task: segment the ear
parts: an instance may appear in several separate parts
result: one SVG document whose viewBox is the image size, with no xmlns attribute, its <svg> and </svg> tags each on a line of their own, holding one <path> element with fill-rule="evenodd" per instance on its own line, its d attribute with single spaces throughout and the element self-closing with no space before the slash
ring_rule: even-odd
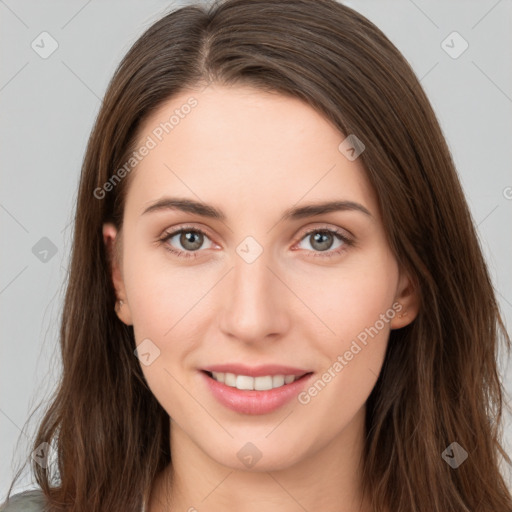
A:
<svg viewBox="0 0 512 512">
<path fill-rule="evenodd" d="M 121 321 L 127 325 L 133 325 L 131 312 L 127 298 L 121 268 L 122 259 L 121 256 L 121 240 L 116 227 L 111 223 L 105 223 L 103 226 L 103 237 L 113 285 L 116 293 L 116 299 L 115 310 L 118 317 Z"/>
<path fill-rule="evenodd" d="M 417 317 L 419 310 L 419 303 L 420 303 L 417 285 L 414 283 L 406 272 L 402 271 L 401 270 L 394 303 L 400 304 L 394 309 L 396 313 L 394 317 L 391 321 L 391 329 L 398 329 L 410 324 Z"/>
</svg>

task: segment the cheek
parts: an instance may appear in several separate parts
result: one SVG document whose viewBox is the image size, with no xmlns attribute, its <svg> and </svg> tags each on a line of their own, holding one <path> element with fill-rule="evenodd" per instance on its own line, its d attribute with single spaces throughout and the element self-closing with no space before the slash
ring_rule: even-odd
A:
<svg viewBox="0 0 512 512">
<path fill-rule="evenodd" d="M 148 385 L 163 408 L 169 412 L 190 408 L 190 402 L 179 383 L 183 381 L 183 365 L 187 363 L 187 356 L 195 350 L 202 337 L 200 331 L 202 327 L 198 316 L 202 303 L 201 299 L 209 288 L 207 275 L 204 279 L 193 278 L 192 273 L 198 273 L 197 268 L 187 271 L 182 268 L 174 267 L 167 262 L 157 262 L 149 258 L 144 261 L 144 255 L 134 252 L 125 262 L 125 283 L 131 311 L 136 345 L 149 348 L 151 361 L 147 366 L 141 358 L 141 367 Z"/>
<path fill-rule="evenodd" d="M 312 275 L 308 278 L 309 286 L 302 286 L 303 297 L 307 297 L 308 306 L 316 313 L 322 322 L 310 314 L 308 339 L 315 340 L 317 351 L 322 353 L 324 363 L 320 383 L 305 396 L 305 402 L 325 387 L 329 389 L 317 403 L 339 402 L 348 408 L 341 415 L 349 411 L 355 412 L 366 400 L 376 381 L 384 359 L 390 331 L 390 324 L 396 313 L 393 307 L 398 277 L 398 268 L 394 259 L 389 253 L 382 251 L 374 253 L 373 257 L 351 261 L 351 265 L 339 268 L 337 272 Z"/>
<path fill-rule="evenodd" d="M 318 423 L 322 424 L 322 439 L 329 439 L 335 436 L 352 422 L 366 402 L 376 383 L 384 361 L 389 333 L 388 323 L 381 329 L 371 330 L 376 320 L 371 321 L 370 328 L 359 328 L 352 319 L 348 318 L 346 323 L 339 320 L 335 325 L 338 335 L 336 340 L 329 343 L 323 342 L 321 348 L 325 363 L 310 384 L 297 397 L 299 410 L 304 421 L 303 429 L 318 430 Z M 370 323 L 358 321 L 360 326 Z"/>
<path fill-rule="evenodd" d="M 136 339 L 148 337 L 163 341 L 171 338 L 177 328 L 188 319 L 194 308 L 200 305 L 201 299 L 211 286 L 211 275 L 199 266 L 186 268 L 173 265 L 165 256 L 163 248 L 158 250 L 158 258 L 154 258 L 155 252 L 149 253 L 142 250 L 133 252 L 125 261 L 125 284 L 130 304 Z"/>
<path fill-rule="evenodd" d="M 398 267 L 393 257 L 386 250 L 380 250 L 347 260 L 346 264 L 341 264 L 336 268 L 325 269 L 304 273 L 300 280 L 296 279 L 296 289 L 305 303 L 318 316 L 310 315 L 311 320 L 331 341 L 336 340 L 335 345 L 341 346 L 380 320 L 382 314 L 394 315 L 393 311 L 389 311 L 394 301 L 398 279 Z M 379 321 L 378 328 L 389 332 L 389 318 L 384 329 Z"/>
</svg>

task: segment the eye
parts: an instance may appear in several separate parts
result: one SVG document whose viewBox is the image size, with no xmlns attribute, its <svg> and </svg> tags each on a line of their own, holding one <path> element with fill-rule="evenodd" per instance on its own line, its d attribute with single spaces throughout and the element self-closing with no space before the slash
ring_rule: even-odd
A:
<svg viewBox="0 0 512 512">
<path fill-rule="evenodd" d="M 199 228 L 185 227 L 181 227 L 180 229 L 164 233 L 164 236 L 160 240 L 166 249 L 180 257 L 194 258 L 198 256 L 196 253 L 201 249 L 206 239 L 210 241 L 211 246 L 205 248 L 211 248 L 213 244 L 205 232 Z M 176 248 L 176 246 L 172 244 L 173 241 L 181 247 Z"/>
<path fill-rule="evenodd" d="M 307 250 L 311 250 L 316 253 L 318 253 L 313 256 L 330 257 L 338 255 L 354 244 L 353 240 L 343 233 L 341 230 L 329 228 L 315 228 L 306 232 L 301 239 L 301 243 L 304 239 L 313 249 L 306 248 Z M 332 251 L 333 244 L 337 244 L 338 244 Z"/>
</svg>

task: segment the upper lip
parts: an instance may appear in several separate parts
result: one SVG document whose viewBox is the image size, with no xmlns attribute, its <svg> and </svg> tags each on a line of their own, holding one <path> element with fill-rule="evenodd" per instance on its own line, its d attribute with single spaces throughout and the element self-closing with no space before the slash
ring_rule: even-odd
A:
<svg viewBox="0 0 512 512">
<path fill-rule="evenodd" d="M 310 372 L 307 370 L 288 366 L 271 364 L 255 366 L 249 366 L 239 363 L 228 363 L 226 364 L 211 365 L 203 368 L 202 369 L 209 372 L 232 373 L 238 375 L 243 375 L 255 377 L 272 375 L 289 375 L 302 376 Z"/>
</svg>

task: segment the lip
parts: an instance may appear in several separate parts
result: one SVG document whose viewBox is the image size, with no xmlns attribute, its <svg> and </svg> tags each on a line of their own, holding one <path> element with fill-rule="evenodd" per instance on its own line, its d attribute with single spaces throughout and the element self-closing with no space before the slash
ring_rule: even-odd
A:
<svg viewBox="0 0 512 512">
<path fill-rule="evenodd" d="M 208 388 L 217 401 L 226 407 L 238 413 L 250 415 L 257 415 L 268 414 L 280 408 L 297 396 L 310 380 L 314 374 L 311 372 L 290 384 L 284 385 L 278 388 L 263 391 L 251 390 L 241 390 L 226 385 L 217 381 L 208 375 L 205 370 L 199 372 Z M 233 365 L 224 365 L 217 368 L 226 367 L 233 368 Z M 272 375 L 269 373 L 264 373 L 261 375 Z M 243 376 L 248 374 L 240 372 Z M 292 375 L 294 372 L 284 374 Z M 268 372 L 268 366 L 264 369 Z M 253 366 L 252 370 L 256 370 Z"/>
<path fill-rule="evenodd" d="M 305 374 L 310 372 L 311 370 L 302 369 L 288 366 L 271 364 L 255 366 L 251 367 L 240 363 L 228 363 L 226 364 L 213 365 L 202 368 L 204 371 L 213 372 L 232 373 L 238 375 L 244 375 L 254 377 L 272 375 L 287 375 L 302 376 Z"/>
</svg>

